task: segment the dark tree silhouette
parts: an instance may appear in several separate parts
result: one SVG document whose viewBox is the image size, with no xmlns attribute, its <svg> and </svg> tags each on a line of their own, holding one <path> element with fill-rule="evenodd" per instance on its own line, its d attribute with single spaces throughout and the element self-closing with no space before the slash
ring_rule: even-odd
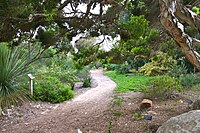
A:
<svg viewBox="0 0 200 133">
<path fill-rule="evenodd" d="M 18 41 L 24 40 L 21 37 L 28 32 L 30 36 L 34 36 L 34 33 L 41 27 L 48 27 L 52 25 L 52 24 L 56 24 L 60 29 L 58 33 L 54 39 L 61 37 L 67 33 L 68 40 L 72 40 L 72 38 L 78 34 L 83 33 L 89 33 L 89 36 L 109 35 L 115 30 L 115 26 L 113 26 L 121 11 L 125 8 L 128 0 L 65 0 L 62 4 L 61 0 L 6 0 L 4 1 L 0 1 L 0 42 L 7 42 L 12 40 L 17 37 Z M 157 9 L 160 7 L 160 13 L 159 17 L 161 22 L 164 27 L 177 43 L 187 59 L 189 61 L 200 71 L 200 56 L 198 52 L 194 50 L 194 45 L 200 48 L 200 41 L 188 35 L 185 31 L 185 25 L 189 25 L 199 31 L 200 29 L 200 17 L 196 14 L 191 11 L 191 7 L 192 7 L 200 3 L 198 0 L 142 0 L 150 6 L 154 6 L 152 11 L 154 15 L 158 15 Z M 85 7 L 85 11 L 80 10 L 81 5 Z M 46 43 L 44 48 L 48 48 L 51 45 Z M 106 5 L 109 5 L 109 9 L 105 11 Z M 94 13 L 93 9 L 99 10 Z M 20 44 L 20 42 L 15 44 Z"/>
</svg>

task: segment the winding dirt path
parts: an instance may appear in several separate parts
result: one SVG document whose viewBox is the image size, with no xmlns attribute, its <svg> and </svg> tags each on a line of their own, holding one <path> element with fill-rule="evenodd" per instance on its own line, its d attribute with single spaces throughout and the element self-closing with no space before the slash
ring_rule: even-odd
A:
<svg viewBox="0 0 200 133">
<path fill-rule="evenodd" d="M 29 121 L 24 122 L 22 121 L 16 124 L 6 125 L 8 126 L 4 127 L 6 133 L 75 133 L 76 129 L 80 129 L 84 133 L 103 133 L 108 132 L 109 120 L 110 120 L 109 115 L 109 104 L 112 99 L 113 90 L 115 89 L 116 85 L 114 82 L 107 77 L 102 74 L 104 73 L 100 70 L 92 70 L 91 73 L 93 80 L 94 78 L 99 85 L 95 88 L 91 89 L 82 94 L 70 101 L 65 102 L 58 105 L 58 107 L 51 111 L 47 114 L 42 114 L 37 117 L 31 117 L 27 119 Z"/>
</svg>

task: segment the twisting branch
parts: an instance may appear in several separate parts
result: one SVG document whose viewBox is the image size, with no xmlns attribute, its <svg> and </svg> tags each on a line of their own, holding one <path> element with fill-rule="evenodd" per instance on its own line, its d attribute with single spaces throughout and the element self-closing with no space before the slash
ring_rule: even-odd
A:
<svg viewBox="0 0 200 133">
<path fill-rule="evenodd" d="M 191 26 L 199 31 L 200 31 L 200 16 L 196 14 L 189 9 L 184 6 L 180 3 L 180 0 L 176 0 L 176 4 L 174 1 L 175 5 L 174 4 L 175 8 L 174 6 L 175 9 L 174 14 L 179 20 L 184 22 Z"/>
<path fill-rule="evenodd" d="M 193 44 L 200 48 L 200 40 L 193 38 L 192 43 L 193 41 Z"/>
<path fill-rule="evenodd" d="M 93 47 L 98 46 L 99 49 L 99 47 L 105 40 L 105 36 L 103 36 L 103 39 L 99 42 L 94 45 L 93 46 Z"/>
<path fill-rule="evenodd" d="M 198 18 L 188 10 L 184 10 L 187 8 L 183 8 L 181 4 L 180 5 L 180 0 L 159 0 L 161 14 L 160 15 L 160 20 L 162 24 L 168 32 L 173 38 L 179 46 L 188 61 L 192 64 L 199 70 L 200 70 L 200 57 L 198 53 L 193 49 L 192 44 L 194 44 L 199 45 L 199 41 L 194 39 L 185 33 L 183 24 L 180 23 L 179 19 L 183 20 L 189 24 L 195 27 L 197 26 L 196 22 L 193 20 L 196 20 Z M 188 20 L 185 19 L 187 18 Z"/>
</svg>

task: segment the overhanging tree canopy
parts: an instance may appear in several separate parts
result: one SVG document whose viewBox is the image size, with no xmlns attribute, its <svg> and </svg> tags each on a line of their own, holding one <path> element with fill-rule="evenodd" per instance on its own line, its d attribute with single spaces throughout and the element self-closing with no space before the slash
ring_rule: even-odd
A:
<svg viewBox="0 0 200 133">
<path fill-rule="evenodd" d="M 78 34 L 87 32 L 91 36 L 97 36 L 103 34 L 113 34 L 114 29 L 113 25 L 115 21 L 119 16 L 120 12 L 124 9 L 127 3 L 135 0 L 66 0 L 62 2 L 62 0 L 5 0 L 0 2 L 0 42 L 7 41 L 11 41 L 14 39 L 18 38 L 17 41 L 23 41 L 22 36 L 27 34 L 32 38 L 41 26 L 47 28 L 55 24 L 60 28 L 59 32 L 56 36 L 56 38 L 61 37 L 67 33 L 67 36 L 69 40 Z M 200 41 L 196 39 L 191 37 L 186 33 L 184 29 L 186 24 L 191 26 L 199 30 L 200 28 L 200 19 L 199 15 L 195 14 L 188 8 L 181 3 L 190 3 L 190 7 L 200 3 L 198 0 L 155 0 L 140 0 L 155 6 L 160 6 L 160 20 L 164 27 L 177 43 L 187 59 L 200 71 L 200 55 L 194 49 L 193 44 L 200 48 Z M 79 9 L 82 7 L 85 7 L 85 11 Z M 48 46 L 43 48 L 48 48 L 50 44 L 43 44 Z M 104 9 L 108 7 L 107 11 Z M 93 10 L 96 9 L 96 12 Z M 154 7 L 155 9 L 158 7 Z"/>
<path fill-rule="evenodd" d="M 62 0 L 6 0 L 0 2 L 0 41 L 9 41 L 16 37 L 16 36 L 25 32 L 35 31 L 39 26 L 47 27 L 52 24 L 55 23 L 66 32 L 68 33 L 68 37 L 70 40 L 75 36 L 80 33 L 84 33 L 87 31 L 92 36 L 97 36 L 101 34 L 108 34 L 110 33 L 108 29 L 111 29 L 111 25 L 128 0 L 124 2 L 116 2 L 113 0 L 65 0 L 63 3 Z M 109 9 L 105 11 L 106 5 L 110 5 Z M 85 8 L 82 11 L 81 8 Z"/>
</svg>

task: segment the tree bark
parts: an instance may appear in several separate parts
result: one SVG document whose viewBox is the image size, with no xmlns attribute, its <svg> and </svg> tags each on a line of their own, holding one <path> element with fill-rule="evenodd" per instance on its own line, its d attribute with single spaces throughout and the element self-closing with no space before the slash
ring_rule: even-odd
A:
<svg viewBox="0 0 200 133">
<path fill-rule="evenodd" d="M 160 19 L 161 23 L 168 32 L 176 42 L 184 54 L 187 60 L 192 64 L 200 71 L 200 54 L 193 49 L 193 45 L 200 47 L 200 41 L 196 39 L 191 37 L 187 34 L 185 32 L 184 25 L 180 22 L 184 22 L 191 26 L 196 28 L 198 31 L 200 28 L 200 20 L 199 16 L 195 14 L 191 11 L 185 7 L 181 4 L 180 0 L 159 0 L 160 10 Z"/>
</svg>

